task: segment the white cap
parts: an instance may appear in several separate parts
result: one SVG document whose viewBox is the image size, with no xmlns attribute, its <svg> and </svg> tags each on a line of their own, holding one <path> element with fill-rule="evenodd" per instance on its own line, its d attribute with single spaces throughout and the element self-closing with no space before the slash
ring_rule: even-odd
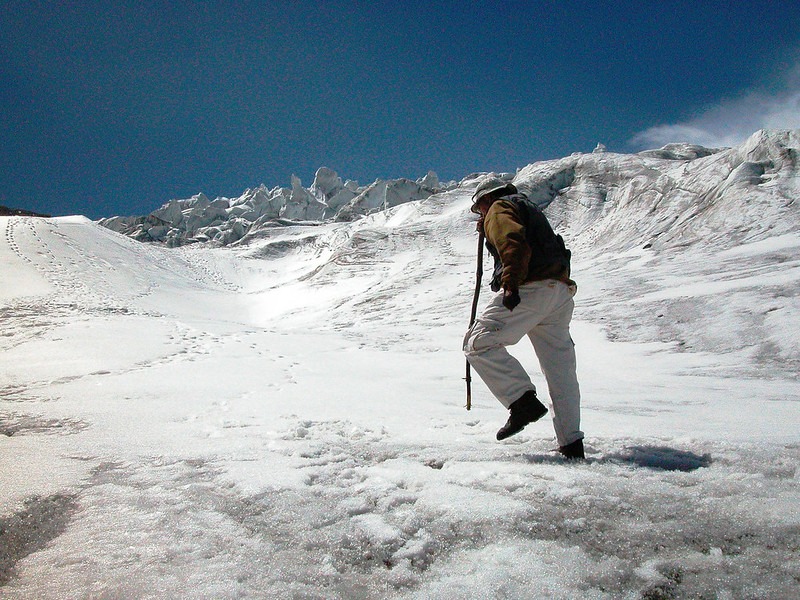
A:
<svg viewBox="0 0 800 600">
<path fill-rule="evenodd" d="M 480 182 L 472 196 L 473 202 L 471 209 L 472 212 L 477 212 L 477 205 L 483 196 L 502 190 L 509 194 L 517 193 L 517 188 L 513 183 L 503 180 L 495 176 L 488 176 Z"/>
</svg>

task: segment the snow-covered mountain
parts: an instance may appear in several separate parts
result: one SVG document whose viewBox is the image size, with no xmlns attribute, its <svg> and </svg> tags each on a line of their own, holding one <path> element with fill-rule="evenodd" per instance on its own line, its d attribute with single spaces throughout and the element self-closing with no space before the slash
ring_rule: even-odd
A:
<svg viewBox="0 0 800 600">
<path fill-rule="evenodd" d="M 493 438 L 505 411 L 476 380 L 472 412 L 465 411 L 461 345 L 474 285 L 476 236 L 469 207 L 477 175 L 445 186 L 412 182 L 394 197 L 382 192 L 347 217 L 337 174 L 321 170 L 314 187 L 235 200 L 166 205 L 171 242 L 142 244 L 81 217 L 42 219 L 0 217 L 0 573 L 1 597 L 237 598 L 786 598 L 800 595 L 798 478 L 800 397 L 800 221 L 797 208 L 799 131 L 759 132 L 737 149 L 710 149 L 681 145 L 628 156 L 598 151 L 530 165 L 506 176 L 541 203 L 574 252 L 573 274 L 579 285 L 572 331 L 578 354 L 588 461 L 570 465 L 557 456 L 549 417 L 501 444 Z M 237 221 L 243 228 L 228 240 L 180 245 L 208 226 L 230 232 Z M 524 343 L 515 348 L 546 400 L 546 388 L 531 351 Z M 306 192 L 320 205 L 305 212 L 280 211 Z M 218 224 L 204 223 L 214 202 Z M 422 199 L 408 197 L 414 187 L 427 188 Z M 142 220 L 130 233 L 158 227 Z"/>
<path fill-rule="evenodd" d="M 442 185 L 433 171 L 415 182 L 407 179 L 377 180 L 372 185 L 362 186 L 351 180 L 343 181 L 336 172 L 322 166 L 317 172 L 310 189 L 303 188 L 300 178 L 292 176 L 291 188 L 276 187 L 270 190 L 263 184 L 257 188 L 247 190 L 238 198 L 219 197 L 212 201 L 201 193 L 187 199 L 170 201 L 149 215 L 137 217 L 113 217 L 100 220 L 100 224 L 140 241 L 149 242 L 160 242 L 172 247 L 199 242 L 213 242 L 223 246 L 234 243 L 266 227 L 295 224 L 299 222 L 347 221 L 404 203 L 426 198 L 433 194 L 455 187 L 455 182 Z"/>
<path fill-rule="evenodd" d="M 792 230 L 796 223 L 792 216 L 792 203 L 798 192 L 796 177 L 797 131 L 758 131 L 740 148 L 710 149 L 688 144 L 673 144 L 660 149 L 627 155 L 609 153 L 601 146 L 591 154 L 575 154 L 564 159 L 534 163 L 507 177 L 544 207 L 555 201 L 557 208 L 550 211 L 560 224 L 587 239 L 592 247 L 612 247 L 631 244 L 651 244 L 657 247 L 686 243 L 691 236 L 717 244 L 730 245 L 751 238 L 766 229 L 773 235 L 780 230 Z M 473 185 L 476 175 L 442 185 L 433 172 L 419 180 L 379 180 L 365 188 L 350 180 L 343 182 L 336 172 L 324 167 L 317 171 L 313 185 L 307 189 L 293 176 L 291 188 L 249 188 L 238 199 L 218 198 L 211 202 L 202 192 L 186 200 L 173 200 L 146 216 L 102 218 L 100 224 L 141 241 L 162 242 L 169 246 L 212 241 L 222 245 L 245 241 L 262 229 L 305 222 L 348 221 L 438 193 Z"/>
<path fill-rule="evenodd" d="M 557 224 L 570 230 L 596 252 L 609 248 L 623 249 L 638 246 L 652 246 L 655 250 L 697 244 L 721 249 L 796 230 L 798 223 L 798 209 L 794 202 L 800 192 L 797 174 L 800 140 L 798 131 L 759 131 L 739 147 L 717 150 L 676 143 L 659 150 L 626 155 L 597 152 L 587 155 L 578 154 L 560 160 L 534 164 L 522 169 L 514 179 L 543 205 L 555 200 L 551 215 Z"/>
</svg>

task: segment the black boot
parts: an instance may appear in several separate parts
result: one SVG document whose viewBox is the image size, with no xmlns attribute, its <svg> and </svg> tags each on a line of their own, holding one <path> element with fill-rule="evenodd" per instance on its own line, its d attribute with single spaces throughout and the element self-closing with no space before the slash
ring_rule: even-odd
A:
<svg viewBox="0 0 800 600">
<path fill-rule="evenodd" d="M 535 391 L 532 390 L 527 392 L 519 399 L 510 405 L 509 409 L 510 413 L 509 419 L 505 425 L 499 429 L 496 436 L 498 441 L 505 439 L 521 431 L 527 424 L 537 421 L 547 413 L 547 409 L 537 398 Z"/>
<path fill-rule="evenodd" d="M 559 452 L 565 457 L 570 460 L 586 459 L 585 458 L 583 439 L 579 439 L 575 441 L 559 448 Z"/>
</svg>

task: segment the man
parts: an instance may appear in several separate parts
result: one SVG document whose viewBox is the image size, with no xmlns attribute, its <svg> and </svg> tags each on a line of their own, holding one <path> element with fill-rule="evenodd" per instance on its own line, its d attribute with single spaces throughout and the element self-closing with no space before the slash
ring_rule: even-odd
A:
<svg viewBox="0 0 800 600">
<path fill-rule="evenodd" d="M 495 261 L 491 290 L 498 292 L 465 336 L 464 351 L 469 362 L 490 390 L 509 411 L 508 421 L 497 433 L 497 440 L 508 438 L 545 415 L 548 409 L 537 398 L 536 390 L 523 366 L 506 350 L 527 334 L 532 343 L 547 383 L 554 413 L 553 423 L 561 454 L 570 459 L 584 459 L 583 434 L 580 430 L 580 394 L 577 378 L 574 346 L 569 330 L 577 287 L 570 278 L 569 253 L 560 236 L 556 236 L 541 210 L 512 184 L 495 177 L 487 177 L 478 186 L 473 196 L 472 211 L 481 215 L 478 227 L 483 227 L 487 248 Z"/>
</svg>

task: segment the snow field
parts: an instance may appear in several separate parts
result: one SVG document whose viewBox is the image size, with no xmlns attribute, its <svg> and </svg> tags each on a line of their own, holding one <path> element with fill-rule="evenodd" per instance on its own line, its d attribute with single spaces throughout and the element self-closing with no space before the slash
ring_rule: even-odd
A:
<svg viewBox="0 0 800 600">
<path fill-rule="evenodd" d="M 241 248 L 188 247 L 170 251 L 133 242 L 82 219 L 0 219 L 1 301 L 0 348 L 0 594 L 5 598 L 270 598 L 788 598 L 800 591 L 797 400 L 795 319 L 797 242 L 788 234 L 718 251 L 698 246 L 679 251 L 624 248 L 598 256 L 576 252 L 575 273 L 579 286 L 573 336 L 577 343 L 589 461 L 575 465 L 557 455 L 549 416 L 502 444 L 493 435 L 506 418 L 502 408 L 476 380 L 473 411 L 464 411 L 464 360 L 460 351 L 474 280 L 475 238 L 467 212 L 469 193 L 458 189 L 349 223 L 278 229 Z M 532 352 L 523 344 L 514 348 L 547 398 Z"/>
</svg>

